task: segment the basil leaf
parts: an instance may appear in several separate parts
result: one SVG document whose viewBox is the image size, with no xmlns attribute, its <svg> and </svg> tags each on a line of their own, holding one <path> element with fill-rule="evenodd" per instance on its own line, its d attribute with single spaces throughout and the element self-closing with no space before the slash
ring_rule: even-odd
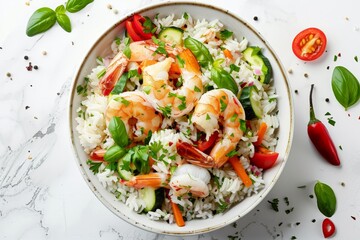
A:
<svg viewBox="0 0 360 240">
<path fill-rule="evenodd" d="M 121 147 L 117 145 L 115 145 L 111 147 L 105 152 L 104 159 L 105 161 L 110 163 L 111 162 L 115 162 L 117 161 L 127 153 L 126 149 Z"/>
<path fill-rule="evenodd" d="M 116 117 L 112 117 L 109 123 L 108 128 L 111 135 L 117 145 L 121 147 L 126 147 L 129 143 L 129 141 L 127 133 L 126 128 L 123 122 L 120 118 L 115 116 Z"/>
<path fill-rule="evenodd" d="M 239 90 L 237 84 L 231 75 L 227 71 L 220 67 L 214 67 L 214 65 L 211 69 L 211 75 L 210 77 L 212 81 L 216 84 L 218 88 L 223 88 L 227 89 L 231 91 L 236 95 L 237 95 Z"/>
<path fill-rule="evenodd" d="M 336 198 L 334 193 L 330 186 L 326 184 L 319 181 L 315 184 L 314 189 L 314 190 L 317 200 L 317 204 L 319 211 L 327 217 L 331 217 L 335 212 L 336 208 Z"/>
<path fill-rule="evenodd" d="M 184 40 L 184 46 L 189 49 L 191 50 L 191 51 L 195 56 L 201 67 L 207 68 L 208 66 L 214 62 L 213 58 L 209 51 L 204 44 L 194 38 L 188 37 Z"/>
<path fill-rule="evenodd" d="M 44 32 L 49 29 L 55 24 L 56 20 L 56 15 L 55 11 L 47 7 L 43 7 L 35 11 L 30 18 L 27 24 L 26 32 L 27 36 L 31 37 L 37 34 Z"/>
<path fill-rule="evenodd" d="M 55 9 L 56 17 L 56 19 L 59 24 L 65 31 L 70 32 L 71 32 L 71 23 L 69 18 L 65 13 L 66 11 L 64 6 L 62 4 Z"/>
<path fill-rule="evenodd" d="M 349 70 L 342 66 L 338 66 L 334 68 L 334 69 L 332 77 L 332 89 L 335 96 L 337 100 L 345 109 L 346 110 L 353 105 L 359 100 L 360 96 L 360 85 L 358 80 L 357 79 Z"/>
<path fill-rule="evenodd" d="M 128 79 L 128 73 L 123 73 L 111 92 L 111 94 L 118 94 L 122 93 L 125 87 L 126 83 Z"/>
<path fill-rule="evenodd" d="M 66 10 L 71 13 L 74 13 L 79 11 L 86 7 L 86 6 L 94 1 L 95 0 L 68 0 L 68 2 L 66 4 Z"/>
</svg>

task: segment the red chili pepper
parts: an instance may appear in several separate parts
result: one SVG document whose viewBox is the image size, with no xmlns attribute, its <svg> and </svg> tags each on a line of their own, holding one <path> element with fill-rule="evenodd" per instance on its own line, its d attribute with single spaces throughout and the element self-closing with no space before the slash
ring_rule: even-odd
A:
<svg viewBox="0 0 360 240">
<path fill-rule="evenodd" d="M 322 225 L 322 229 L 324 237 L 326 238 L 330 237 L 334 234 L 335 230 L 335 226 L 333 222 L 328 218 L 325 218 L 323 221 Z"/>
<path fill-rule="evenodd" d="M 337 153 L 336 148 L 330 136 L 328 131 L 325 126 L 320 120 L 316 119 L 312 102 L 312 94 L 314 86 L 314 84 L 311 85 L 310 98 L 310 122 L 309 120 L 307 131 L 308 131 L 308 135 L 316 149 L 329 163 L 337 166 L 340 165 L 340 160 Z"/>
</svg>

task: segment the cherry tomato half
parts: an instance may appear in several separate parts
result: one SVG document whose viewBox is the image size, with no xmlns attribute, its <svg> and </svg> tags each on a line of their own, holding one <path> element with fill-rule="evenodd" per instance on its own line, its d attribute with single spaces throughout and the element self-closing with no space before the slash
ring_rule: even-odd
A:
<svg viewBox="0 0 360 240">
<path fill-rule="evenodd" d="M 133 26 L 133 21 L 129 20 L 126 20 L 125 25 L 127 32 L 132 40 L 135 41 L 140 41 L 144 39 L 140 38 L 142 37 L 138 35 Z"/>
<path fill-rule="evenodd" d="M 145 23 L 145 18 L 142 16 L 138 14 L 137 14 L 133 16 L 133 22 L 132 22 L 134 30 L 136 31 L 138 35 L 142 37 L 143 40 L 152 39 L 150 38 L 154 35 L 151 33 L 147 33 L 144 31 L 145 29 L 143 25 L 144 21 Z"/>
<path fill-rule="evenodd" d="M 327 41 L 325 34 L 319 29 L 315 28 L 309 28 L 302 31 L 298 34 L 295 37 L 292 44 L 292 49 L 294 53 L 299 59 L 307 61 L 311 61 L 316 59 L 320 57 L 323 53 L 324 52 L 326 47 Z"/>
<path fill-rule="evenodd" d="M 325 218 L 323 221 L 322 225 L 322 229 L 324 237 L 326 238 L 330 237 L 334 234 L 335 230 L 335 226 L 333 222 L 328 218 Z"/>
<path fill-rule="evenodd" d="M 262 147 L 258 147 L 252 158 L 250 158 L 250 162 L 256 166 L 265 170 L 271 168 L 275 163 L 278 157 L 279 153 L 275 152 L 273 152 L 267 149 Z"/>
<path fill-rule="evenodd" d="M 200 139 L 197 143 L 197 148 L 201 151 L 203 152 L 207 150 L 212 147 L 213 147 L 213 146 L 217 140 L 218 138 L 218 133 L 217 131 L 215 132 L 210 136 L 209 140 L 206 141 L 204 137 L 204 139 Z"/>
</svg>

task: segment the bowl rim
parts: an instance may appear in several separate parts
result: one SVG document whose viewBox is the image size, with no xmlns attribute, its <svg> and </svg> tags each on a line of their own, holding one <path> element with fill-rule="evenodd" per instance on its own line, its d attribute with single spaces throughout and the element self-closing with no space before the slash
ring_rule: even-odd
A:
<svg viewBox="0 0 360 240">
<path fill-rule="evenodd" d="M 286 72 L 278 56 L 270 45 L 260 33 L 250 24 L 236 14 L 220 7 L 201 2 L 179 1 L 167 1 L 162 3 L 149 4 L 143 7 L 139 7 L 132 10 L 128 13 L 123 14 L 120 19 L 105 30 L 103 32 L 94 42 L 86 53 L 81 63 L 76 69 L 76 74 L 72 80 L 71 86 L 71 90 L 68 101 L 68 125 L 70 134 L 70 138 L 73 152 L 76 157 L 77 165 L 85 181 L 90 189 L 100 201 L 104 205 L 113 213 L 126 222 L 134 226 L 150 232 L 169 235 L 182 236 L 206 233 L 220 229 L 240 219 L 256 207 L 267 195 L 272 189 L 282 173 L 290 153 L 293 138 L 294 128 L 294 111 L 293 100 L 290 86 Z M 159 229 L 146 225 L 141 224 L 127 216 L 112 206 L 109 201 L 105 200 L 94 184 L 92 182 L 86 173 L 75 146 L 73 120 L 73 100 L 76 93 L 76 88 L 77 80 L 79 79 L 81 70 L 84 68 L 85 63 L 94 49 L 111 31 L 128 18 L 135 14 L 151 10 L 165 6 L 171 6 L 173 5 L 187 5 L 208 8 L 221 12 L 231 17 L 240 22 L 255 34 L 258 39 L 262 41 L 266 48 L 274 58 L 284 80 L 285 88 L 287 92 L 290 112 L 290 131 L 288 135 L 287 144 L 281 164 L 276 174 L 265 191 L 240 215 L 238 215 L 228 220 L 209 227 L 203 228 L 197 230 L 177 231 L 168 231 Z"/>
</svg>

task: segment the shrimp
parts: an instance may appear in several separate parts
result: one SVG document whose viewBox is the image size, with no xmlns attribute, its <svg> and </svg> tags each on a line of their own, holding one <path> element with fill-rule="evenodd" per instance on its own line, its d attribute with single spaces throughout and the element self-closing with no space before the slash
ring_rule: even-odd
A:
<svg viewBox="0 0 360 240">
<path fill-rule="evenodd" d="M 200 98 L 203 91 L 202 79 L 200 78 L 201 74 L 199 65 L 195 57 L 189 49 L 182 49 L 177 58 L 178 64 L 180 66 L 181 76 L 183 80 L 183 85 L 177 89 L 173 89 L 169 81 L 169 71 L 175 59 L 169 57 L 162 61 L 143 68 L 143 90 L 150 96 L 151 96 L 155 104 L 153 105 L 167 117 L 174 117 L 172 118 L 180 117 L 190 112 L 194 107 Z"/>
<path fill-rule="evenodd" d="M 190 164 L 179 165 L 171 177 L 169 174 L 161 173 L 151 173 L 143 175 L 138 175 L 133 177 L 128 181 L 121 180 L 120 182 L 127 186 L 136 188 L 138 189 L 146 187 L 151 187 L 155 188 L 164 187 L 170 187 L 173 191 L 175 196 L 182 196 L 185 194 L 190 193 L 196 197 L 205 197 L 209 195 L 209 191 L 208 184 L 211 178 L 210 174 L 207 169 Z"/>
<path fill-rule="evenodd" d="M 141 62 L 147 60 L 161 60 L 165 58 L 164 55 L 156 53 L 157 45 L 151 40 L 147 40 L 145 41 L 139 41 L 130 43 L 129 47 L 131 53 L 130 58 L 126 57 L 122 51 L 117 54 L 112 60 L 106 69 L 105 75 L 101 78 L 99 82 L 99 86 L 102 91 L 103 95 L 106 96 L 110 94 L 115 85 L 117 81 L 124 72 L 129 62 Z M 169 54 L 174 55 L 178 54 L 177 50 L 168 44 L 166 44 L 165 49 Z"/>
<path fill-rule="evenodd" d="M 194 196 L 199 197 L 207 197 L 209 194 L 208 182 L 209 184 L 211 177 L 209 171 L 201 167 L 195 165 L 189 164 L 185 164 L 178 167 L 173 174 L 169 183 L 170 186 L 176 196 L 181 196 L 185 194 L 190 193 Z"/>
<path fill-rule="evenodd" d="M 219 129 L 219 123 L 222 123 L 222 137 L 216 142 L 209 155 L 206 154 L 197 149 L 190 144 L 179 142 L 177 145 L 178 153 L 183 157 L 188 158 L 188 162 L 207 168 L 216 167 L 218 168 L 225 164 L 228 159 L 227 153 L 233 151 L 243 135 L 243 132 L 240 127 L 242 120 L 245 120 L 245 113 L 241 104 L 234 94 L 230 91 L 225 89 L 215 89 L 204 94 L 200 99 L 196 107 L 192 116 L 192 122 L 195 124 L 196 128 L 206 133 L 206 139 L 208 140 L 213 133 Z"/>
<path fill-rule="evenodd" d="M 137 142 L 142 141 L 147 137 L 150 131 L 154 132 L 158 130 L 161 125 L 162 121 L 162 117 L 152 106 L 147 99 L 147 96 L 143 93 L 139 91 L 133 92 L 124 92 L 118 95 L 111 96 L 110 100 L 107 107 L 105 114 L 106 121 L 108 125 L 111 118 L 115 116 L 119 117 L 123 121 L 127 131 L 129 138 Z"/>
</svg>

